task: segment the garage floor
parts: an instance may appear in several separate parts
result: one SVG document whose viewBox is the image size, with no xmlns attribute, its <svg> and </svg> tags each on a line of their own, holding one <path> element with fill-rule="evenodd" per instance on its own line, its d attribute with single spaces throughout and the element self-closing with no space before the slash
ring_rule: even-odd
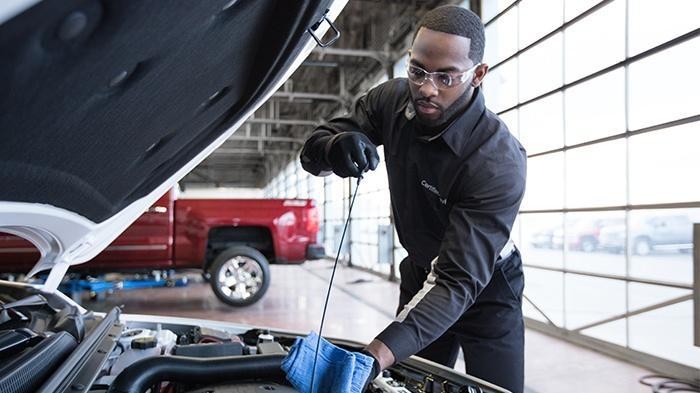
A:
<svg viewBox="0 0 700 393">
<path fill-rule="evenodd" d="M 293 266 L 271 265 L 272 283 L 268 292 L 262 300 L 247 308 L 232 308 L 220 302 L 205 283 L 190 283 L 187 287 L 147 289 L 116 293 L 88 305 L 91 309 L 104 311 L 115 305 L 121 305 L 125 313 L 168 315 L 228 321 L 259 326 L 294 330 L 305 334 L 312 330 L 318 331 L 328 280 L 331 274 L 332 262 L 313 261 Z M 526 386 L 531 393 L 544 393 L 570 391 L 607 393 L 648 392 L 652 391 L 636 382 L 638 378 L 651 372 L 528 329 L 526 333 Z M 324 335 L 368 342 L 392 320 L 398 297 L 398 285 L 359 270 L 339 266 L 336 276 L 324 328 Z M 456 368 L 464 371 L 464 364 L 461 360 Z"/>
</svg>

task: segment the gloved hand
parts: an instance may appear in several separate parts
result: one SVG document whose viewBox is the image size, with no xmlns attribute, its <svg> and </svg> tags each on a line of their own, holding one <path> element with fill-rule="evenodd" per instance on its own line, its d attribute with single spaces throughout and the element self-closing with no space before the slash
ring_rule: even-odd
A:
<svg viewBox="0 0 700 393">
<path fill-rule="evenodd" d="M 282 364 L 282 369 L 287 374 L 287 378 L 297 390 L 303 393 L 362 393 L 368 385 L 377 375 L 379 371 L 379 367 L 374 357 L 358 352 L 350 352 L 335 346 L 321 337 L 316 365 L 316 374 L 314 379 L 313 390 L 311 390 L 311 380 L 318 335 L 312 331 L 307 337 L 298 338 Z"/>
<path fill-rule="evenodd" d="M 365 170 L 375 170 L 379 162 L 379 157 L 375 146 L 366 135 L 360 132 L 343 132 L 332 137 L 329 141 L 326 150 L 326 159 L 335 174 L 341 177 L 360 177 Z"/>
</svg>

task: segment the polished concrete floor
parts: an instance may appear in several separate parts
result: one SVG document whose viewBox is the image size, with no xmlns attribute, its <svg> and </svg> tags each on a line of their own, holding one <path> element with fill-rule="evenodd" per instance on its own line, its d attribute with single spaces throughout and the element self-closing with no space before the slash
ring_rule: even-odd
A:
<svg viewBox="0 0 700 393">
<path fill-rule="evenodd" d="M 332 269 L 332 263 L 325 261 L 312 261 L 299 265 L 287 266 L 271 265 L 272 283 L 266 295 L 257 304 L 244 308 L 232 308 L 219 301 L 213 294 L 208 284 L 195 282 L 180 288 L 160 288 L 118 292 L 90 304 L 91 309 L 104 311 L 115 305 L 121 306 L 125 313 L 168 315 L 227 321 L 259 326 L 292 330 L 305 334 L 312 330 L 318 331 L 328 282 Z M 624 393 L 650 392 L 649 388 L 638 384 L 637 379 L 651 372 L 528 329 L 526 333 L 526 387 L 533 393 L 575 392 Z M 368 342 L 392 320 L 398 297 L 398 286 L 369 273 L 350 268 L 339 266 L 331 295 L 323 335 Z M 464 364 L 461 360 L 455 368 L 464 371 Z"/>
</svg>

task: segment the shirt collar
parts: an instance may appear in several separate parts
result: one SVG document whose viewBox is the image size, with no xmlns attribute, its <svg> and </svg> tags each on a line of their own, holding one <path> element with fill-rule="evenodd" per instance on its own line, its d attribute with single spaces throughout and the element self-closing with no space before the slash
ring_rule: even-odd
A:
<svg viewBox="0 0 700 393">
<path fill-rule="evenodd" d="M 476 87 L 474 91 L 472 99 L 470 103 L 463 113 L 458 116 L 452 123 L 436 135 L 422 139 L 428 143 L 441 137 L 455 154 L 459 154 L 466 141 L 468 140 L 479 119 L 485 110 L 484 98 L 480 87 Z M 401 106 L 400 111 L 404 111 L 404 115 L 410 122 L 416 115 L 410 96 L 405 105 Z"/>
</svg>

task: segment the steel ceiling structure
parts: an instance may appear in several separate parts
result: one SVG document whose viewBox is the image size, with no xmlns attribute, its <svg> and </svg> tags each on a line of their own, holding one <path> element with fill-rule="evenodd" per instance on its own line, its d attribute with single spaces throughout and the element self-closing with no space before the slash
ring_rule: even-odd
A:
<svg viewBox="0 0 700 393">
<path fill-rule="evenodd" d="M 460 3 L 460 1 L 420 0 L 350 0 L 334 24 L 341 32 L 341 37 L 332 47 L 316 49 L 311 55 L 283 86 L 224 144 L 180 182 L 181 188 L 200 187 L 263 187 L 291 161 L 296 159 L 305 139 L 320 122 L 350 108 L 355 99 L 369 88 L 383 74 L 393 77 L 393 63 L 405 54 L 410 45 L 415 24 L 425 12 L 439 5 Z"/>
</svg>

